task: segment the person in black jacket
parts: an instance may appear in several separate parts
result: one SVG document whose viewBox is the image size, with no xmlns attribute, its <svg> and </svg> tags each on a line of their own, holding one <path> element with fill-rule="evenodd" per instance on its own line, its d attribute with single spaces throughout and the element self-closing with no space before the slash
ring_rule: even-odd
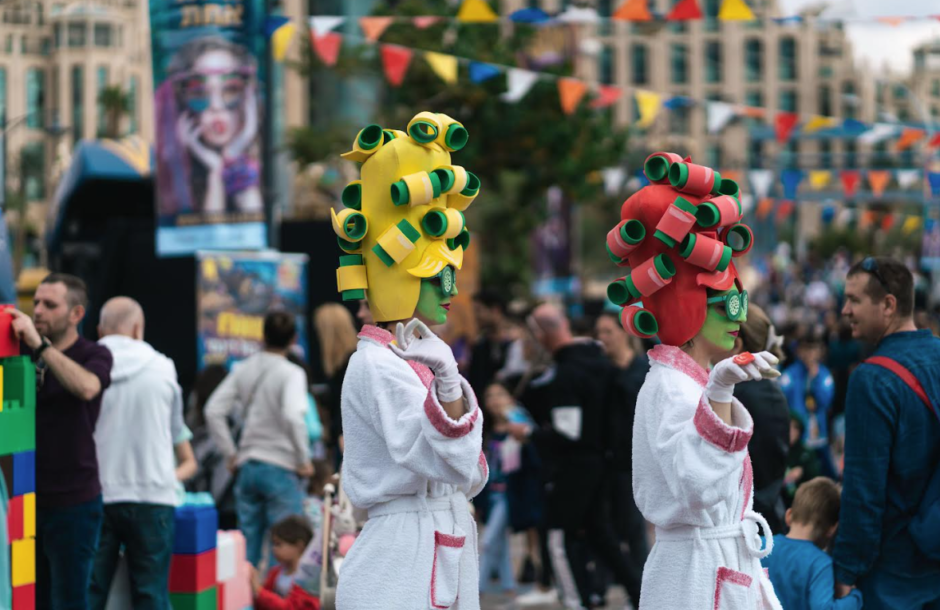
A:
<svg viewBox="0 0 940 610">
<path fill-rule="evenodd" d="M 783 393 L 775 381 L 767 379 L 736 384 L 734 395 L 750 413 L 754 421 L 754 433 L 747 446 L 753 466 L 754 511 L 763 515 L 774 533 L 782 532 L 784 528 L 784 507 L 780 497 L 787 465 L 790 420 L 788 403 Z M 781 348 L 782 338 L 777 336 L 774 327 L 764 311 L 754 304 L 749 304 L 746 322 L 742 325 L 734 349 L 725 357 L 730 357 L 743 352 L 756 353 L 768 350 L 782 362 L 784 358 Z"/>
</svg>

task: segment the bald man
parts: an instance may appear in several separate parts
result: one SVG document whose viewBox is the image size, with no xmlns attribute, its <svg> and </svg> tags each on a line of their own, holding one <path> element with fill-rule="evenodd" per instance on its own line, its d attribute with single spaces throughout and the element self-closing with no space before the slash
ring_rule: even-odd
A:
<svg viewBox="0 0 940 610">
<path fill-rule="evenodd" d="M 104 396 L 95 434 L 104 506 L 104 520 L 92 577 L 91 609 L 104 609 L 122 545 L 129 573 L 133 609 L 164 610 L 169 607 L 167 584 L 174 537 L 174 510 L 178 502 L 178 482 L 194 474 L 196 465 L 189 442 L 191 435 L 183 423 L 183 401 L 174 363 L 144 341 L 145 316 L 140 304 L 128 297 L 116 297 L 106 302 L 100 313 L 99 342 L 110 350 L 114 359 L 111 375 L 112 383 Z"/>
</svg>

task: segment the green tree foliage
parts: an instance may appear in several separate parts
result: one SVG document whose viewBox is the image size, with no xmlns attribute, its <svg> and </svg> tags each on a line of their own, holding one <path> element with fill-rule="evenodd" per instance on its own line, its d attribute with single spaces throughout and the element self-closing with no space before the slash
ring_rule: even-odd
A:
<svg viewBox="0 0 940 610">
<path fill-rule="evenodd" d="M 105 117 L 105 130 L 101 135 L 108 138 L 118 138 L 122 135 L 120 129 L 121 122 L 124 116 L 130 111 L 131 105 L 131 99 L 129 94 L 119 85 L 112 85 L 106 87 L 101 90 L 98 96 L 98 102 L 102 107 Z"/>
</svg>

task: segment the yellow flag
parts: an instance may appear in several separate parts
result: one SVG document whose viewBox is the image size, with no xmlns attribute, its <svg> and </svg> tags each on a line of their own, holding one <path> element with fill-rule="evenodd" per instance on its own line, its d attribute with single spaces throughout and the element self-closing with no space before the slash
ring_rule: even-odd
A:
<svg viewBox="0 0 940 610">
<path fill-rule="evenodd" d="M 287 49 L 295 30 L 294 23 L 288 22 L 274 32 L 272 36 L 272 50 L 273 56 L 276 61 L 282 61 L 286 55 Z"/>
<path fill-rule="evenodd" d="M 837 120 L 834 118 L 815 115 L 803 126 L 802 130 L 807 133 L 814 132 L 821 129 L 825 129 L 837 126 Z"/>
<path fill-rule="evenodd" d="M 645 128 L 651 125 L 657 116 L 661 107 L 661 96 L 653 92 L 638 90 L 635 95 L 640 117 L 637 126 Z"/>
<path fill-rule="evenodd" d="M 907 235 L 915 231 L 920 228 L 922 222 L 922 218 L 918 216 L 908 216 L 904 222 L 902 228 L 903 233 Z"/>
<path fill-rule="evenodd" d="M 436 74 L 444 81 L 449 84 L 453 84 L 457 81 L 458 67 L 458 60 L 455 56 L 430 52 L 426 52 L 424 55 L 426 61 Z"/>
<path fill-rule="evenodd" d="M 463 22 L 469 22 L 482 23 L 498 21 L 498 16 L 485 0 L 464 0 L 457 16 L 457 20 Z"/>
<path fill-rule="evenodd" d="M 755 16 L 744 0 L 724 0 L 721 7 L 718 15 L 718 19 L 724 21 L 751 21 L 755 19 Z"/>
<path fill-rule="evenodd" d="M 809 178 L 811 187 L 815 190 L 820 190 L 824 188 L 829 184 L 832 174 L 830 170 L 815 170 L 809 172 Z"/>
</svg>

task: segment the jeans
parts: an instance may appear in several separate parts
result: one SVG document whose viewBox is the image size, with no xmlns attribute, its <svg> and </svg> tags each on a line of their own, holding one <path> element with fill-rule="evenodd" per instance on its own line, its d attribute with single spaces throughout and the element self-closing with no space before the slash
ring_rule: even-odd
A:
<svg viewBox="0 0 940 610">
<path fill-rule="evenodd" d="M 93 500 L 73 506 L 37 509 L 36 610 L 87 610 L 89 606 L 89 586 L 103 515 L 103 499 L 99 496 Z"/>
<path fill-rule="evenodd" d="M 940 585 L 935 576 L 903 577 L 890 574 L 882 570 L 876 570 L 860 578 L 857 585 L 863 596 L 865 610 L 940 610 Z"/>
<path fill-rule="evenodd" d="M 303 514 L 303 497 L 300 480 L 297 474 L 275 465 L 252 460 L 242 465 L 239 469 L 234 490 L 239 527 L 246 539 L 247 558 L 257 569 L 261 560 L 263 543 L 268 531 L 273 524 L 289 516 Z M 275 565 L 272 559 L 268 567 Z"/>
<path fill-rule="evenodd" d="M 105 610 L 112 581 L 116 571 L 122 545 L 127 564 L 133 610 L 165 610 L 169 607 L 168 586 L 170 563 L 173 549 L 175 525 L 174 508 L 170 506 L 138 503 L 117 503 L 104 506 L 104 519 L 92 577 L 90 596 L 92 610 Z"/>
<path fill-rule="evenodd" d="M 491 591 L 490 578 L 494 570 L 498 571 L 501 590 L 506 591 L 515 589 L 516 584 L 512 568 L 510 550 L 510 536 L 508 531 L 509 515 L 508 501 L 505 492 L 490 492 L 490 500 L 489 513 L 482 541 L 481 563 L 480 570 L 480 592 L 487 592 Z"/>
</svg>

